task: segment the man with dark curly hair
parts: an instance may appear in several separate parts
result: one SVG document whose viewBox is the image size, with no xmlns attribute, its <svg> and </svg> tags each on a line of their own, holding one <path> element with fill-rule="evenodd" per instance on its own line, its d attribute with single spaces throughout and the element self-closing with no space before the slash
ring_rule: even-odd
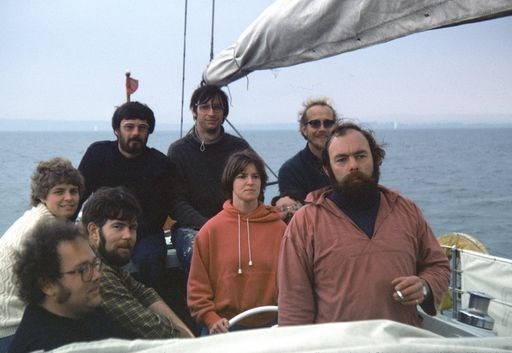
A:
<svg viewBox="0 0 512 353">
<path fill-rule="evenodd" d="M 98 283 L 101 276 L 102 263 L 90 247 L 87 240 L 73 223 L 56 220 L 39 222 L 24 243 L 21 251 L 17 252 L 14 270 L 20 298 L 28 304 L 8 352 L 25 352 L 37 350 L 50 350 L 69 343 L 103 339 L 112 337 L 131 338 L 128 334 L 122 332 L 112 324 L 99 308 L 102 301 Z"/>
<path fill-rule="evenodd" d="M 123 268 L 130 260 L 137 237 L 138 220 L 141 214 L 141 208 L 136 198 L 126 187 L 104 187 L 97 190 L 89 199 L 84 207 L 81 220 L 83 228 L 87 233 L 91 244 L 104 264 L 102 277 L 99 282 L 100 291 L 103 301 L 102 308 L 112 319 L 116 325 L 130 332 L 137 338 L 155 339 L 162 338 L 193 336 L 184 324 L 162 299 L 153 288 L 145 286 L 136 280 Z"/>
</svg>

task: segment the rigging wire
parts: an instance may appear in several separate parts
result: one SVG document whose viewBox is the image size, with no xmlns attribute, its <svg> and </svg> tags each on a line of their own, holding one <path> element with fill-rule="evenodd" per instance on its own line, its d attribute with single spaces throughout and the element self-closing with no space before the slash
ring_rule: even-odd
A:
<svg viewBox="0 0 512 353">
<path fill-rule="evenodd" d="M 210 61 L 212 61 L 214 53 L 214 28 L 215 10 L 215 0 L 212 0 L 212 4 L 211 29 L 211 37 L 210 56 Z"/>
<path fill-rule="evenodd" d="M 242 135 L 235 127 L 226 117 L 225 120 L 234 131 L 237 135 L 245 141 L 247 141 Z M 277 179 L 278 177 L 276 174 L 267 163 L 263 160 L 263 162 L 266 168 L 270 171 L 273 176 Z M 277 181 L 272 181 L 274 182 L 267 182 L 267 185 L 272 185 L 277 184 Z"/>
<path fill-rule="evenodd" d="M 185 62 L 186 56 L 186 46 L 187 24 L 187 18 L 188 0 L 185 0 L 184 23 L 184 27 L 183 48 L 183 52 L 182 75 L 181 98 L 181 103 L 180 126 L 180 138 L 182 138 L 183 132 L 183 124 L 184 96 L 185 74 L 186 60 Z"/>
</svg>

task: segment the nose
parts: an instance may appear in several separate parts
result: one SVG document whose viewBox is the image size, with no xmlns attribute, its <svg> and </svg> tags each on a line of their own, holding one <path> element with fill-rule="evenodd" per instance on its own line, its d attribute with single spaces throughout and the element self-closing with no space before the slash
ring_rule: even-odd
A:
<svg viewBox="0 0 512 353">
<path fill-rule="evenodd" d="M 353 156 L 352 155 L 349 159 L 349 170 L 352 171 L 356 171 L 358 170 L 358 166 L 357 159 Z"/>
<path fill-rule="evenodd" d="M 139 135 L 143 133 L 143 128 L 137 126 L 135 127 L 134 127 L 132 131 L 132 135 Z"/>
<path fill-rule="evenodd" d="M 66 191 L 64 194 L 64 198 L 65 200 L 69 200 L 73 199 L 73 195 L 70 191 Z"/>
<path fill-rule="evenodd" d="M 136 230 L 133 230 L 128 227 L 126 227 L 122 233 L 122 238 L 125 239 L 130 239 L 136 234 Z"/>
</svg>

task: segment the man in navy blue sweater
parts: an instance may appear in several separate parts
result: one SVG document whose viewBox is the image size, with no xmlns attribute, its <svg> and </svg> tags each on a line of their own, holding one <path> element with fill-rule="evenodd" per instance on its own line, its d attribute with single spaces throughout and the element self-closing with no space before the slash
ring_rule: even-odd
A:
<svg viewBox="0 0 512 353">
<path fill-rule="evenodd" d="M 172 162 L 162 153 L 156 149 L 147 147 L 148 136 L 155 130 L 155 118 L 152 110 L 146 105 L 136 102 L 127 102 L 117 108 L 112 117 L 112 128 L 118 140 L 96 142 L 89 146 L 78 167 L 85 180 L 85 190 L 82 203 L 96 190 L 104 186 L 125 186 L 136 196 L 142 209 L 132 261 L 138 273 L 138 279 L 147 286 L 152 287 L 163 297 L 167 297 L 169 289 L 165 273 L 165 263 L 167 251 L 164 234 L 162 228 L 171 209 L 173 200 L 176 169 Z"/>
<path fill-rule="evenodd" d="M 88 241 L 76 226 L 69 222 L 55 220 L 39 223 L 27 238 L 17 255 L 14 270 L 18 285 L 20 298 L 28 304 L 19 327 L 9 348 L 12 353 L 40 350 L 50 350 L 69 343 L 98 340 L 114 337 L 121 338 L 132 338 L 131 334 L 117 327 L 99 307 L 102 301 L 99 286 L 99 280 L 102 274 L 102 263 L 90 247 Z"/>
<path fill-rule="evenodd" d="M 338 120 L 336 112 L 332 105 L 327 98 L 320 98 L 316 99 L 308 99 L 303 104 L 303 108 L 299 113 L 299 129 L 302 135 L 307 142 L 306 147 L 284 163 L 280 169 L 278 175 L 278 180 L 280 196 L 274 204 L 280 208 L 284 216 L 290 217 L 293 213 L 303 202 L 307 194 L 312 191 L 323 187 L 329 185 L 329 179 L 322 169 L 321 156 L 327 139 Z"/>
</svg>

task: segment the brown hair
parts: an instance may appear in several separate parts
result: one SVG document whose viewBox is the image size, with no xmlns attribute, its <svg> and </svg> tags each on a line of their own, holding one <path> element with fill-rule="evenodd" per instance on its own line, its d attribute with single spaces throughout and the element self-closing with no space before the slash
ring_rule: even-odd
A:
<svg viewBox="0 0 512 353">
<path fill-rule="evenodd" d="M 257 153 L 249 149 L 245 149 L 245 150 L 233 153 L 228 160 L 224 169 L 221 181 L 222 189 L 227 199 L 231 199 L 233 191 L 233 184 L 236 177 L 239 174 L 250 164 L 254 164 L 257 171 L 260 176 L 261 182 L 261 186 L 259 199 L 263 202 L 266 184 L 268 180 L 263 160 L 259 157 Z"/>
<path fill-rule="evenodd" d="M 31 178 L 31 205 L 36 206 L 44 199 L 48 196 L 50 189 L 56 185 L 63 183 L 66 183 L 77 186 L 79 190 L 80 197 L 82 197 L 84 190 L 84 179 L 78 170 L 74 168 L 69 160 L 60 157 L 56 157 L 46 161 L 40 161 L 37 166 Z"/>
<path fill-rule="evenodd" d="M 324 167 L 328 172 L 332 180 L 333 174 L 330 164 L 329 151 L 330 144 L 334 136 L 335 137 L 344 136 L 350 130 L 354 130 L 360 132 L 365 137 L 368 142 L 372 156 L 374 168 L 373 176 L 378 182 L 380 175 L 380 166 L 385 157 L 384 144 L 378 144 L 375 139 L 373 130 L 368 129 L 364 129 L 360 126 L 352 122 L 344 122 L 336 126 L 326 142 L 324 150 L 322 152 L 322 162 Z"/>
</svg>

